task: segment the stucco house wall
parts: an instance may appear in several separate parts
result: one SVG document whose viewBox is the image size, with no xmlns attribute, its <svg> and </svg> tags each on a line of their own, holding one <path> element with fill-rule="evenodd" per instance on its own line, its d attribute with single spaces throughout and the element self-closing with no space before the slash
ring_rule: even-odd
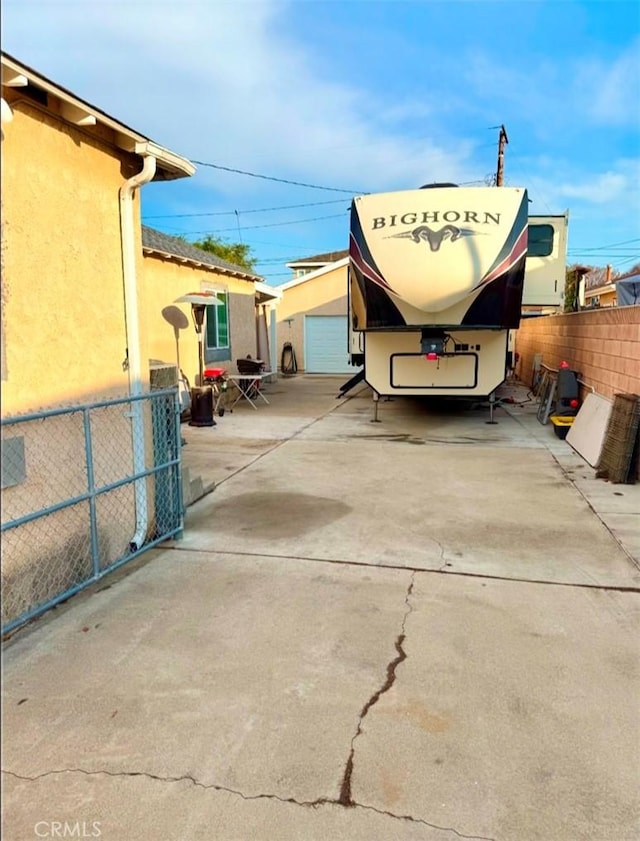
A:
<svg viewBox="0 0 640 841">
<path fill-rule="evenodd" d="M 586 308 L 591 306 L 595 298 L 598 301 L 597 306 L 602 307 L 607 307 L 616 306 L 617 302 L 617 291 L 614 281 L 608 285 L 590 289 L 585 291 L 584 295 Z"/>
<path fill-rule="evenodd" d="M 204 261 L 217 259 L 212 255 L 176 238 L 145 228 L 143 235 L 144 258 L 141 311 L 143 315 L 146 347 L 148 358 L 176 364 L 176 343 L 174 329 L 161 313 L 167 306 L 178 306 L 189 320 L 189 326 L 179 331 L 180 366 L 192 384 L 196 384 L 198 369 L 198 344 L 189 304 L 175 302 L 181 295 L 208 290 L 223 291 L 228 294 L 229 348 L 217 353 L 215 362 L 206 363 L 213 367 L 220 367 L 235 372 L 235 360 L 250 355 L 257 358 L 256 305 L 255 283 L 259 278 L 238 267 L 227 269 L 208 264 Z M 154 250 L 153 246 L 162 247 L 165 251 Z M 191 256 L 191 262 L 184 254 Z"/>
<path fill-rule="evenodd" d="M 143 321 L 142 252 L 139 190 L 123 202 L 120 191 L 128 179 L 140 172 L 146 159 L 148 175 L 162 181 L 193 174 L 192 163 L 154 143 L 2 51 L 2 420 L 3 465 L 14 465 L 2 473 L 3 524 L 9 523 L 2 555 L 2 584 L 10 587 L 12 610 L 19 613 L 56 596 L 92 574 L 92 546 L 95 539 L 102 568 L 128 553 L 141 510 L 132 483 L 113 488 L 96 498 L 94 529 L 90 529 L 90 503 L 73 501 L 90 488 L 125 480 L 134 470 L 133 452 L 144 453 L 146 467 L 154 465 L 151 407 L 143 407 L 141 424 L 134 423 L 128 403 L 92 411 L 85 428 L 83 413 L 71 411 L 29 421 L 20 418 L 26 413 L 129 395 L 131 358 L 148 354 L 150 332 Z M 131 255 L 136 283 L 140 341 L 133 346 L 127 332 L 125 300 L 125 254 Z M 155 532 L 153 500 L 156 476 L 146 478 L 147 522 L 135 545 Z M 15 519 L 61 505 L 65 507 L 18 526 Z M 88 468 L 85 429 L 91 432 L 92 471 Z M 149 386 L 149 368 L 142 365 L 141 386 Z"/>
<path fill-rule="evenodd" d="M 190 176 L 196 169 L 189 161 L 162 147 L 2 51 L 2 416 L 128 394 L 130 383 L 129 363 L 147 352 L 148 336 L 142 313 L 141 279 L 143 262 L 139 188 L 132 188 L 129 199 L 120 193 L 129 178 L 142 172 L 144 162 L 149 160 L 148 179 L 161 181 Z M 135 276 L 140 340 L 127 347 L 135 336 L 127 334 L 125 276 Z M 142 366 L 141 387 L 149 386 L 149 372 Z"/>
<path fill-rule="evenodd" d="M 3 230 L 3 322 L 6 371 L 3 376 L 3 414 L 127 392 L 127 376 L 122 367 L 126 348 L 118 191 L 123 181 L 140 169 L 139 159 L 115 148 L 110 128 L 95 126 L 91 137 L 79 127 L 70 126 L 38 104 L 20 97 L 20 88 L 4 92 L 15 117 L 4 131 L 2 194 Z"/>
<path fill-rule="evenodd" d="M 283 345 L 287 342 L 291 342 L 294 348 L 299 371 L 305 370 L 304 350 L 304 315 L 347 315 L 348 309 L 347 284 L 347 266 L 344 260 L 311 274 L 306 278 L 283 284 L 278 288 L 283 292 L 277 310 L 277 331 L 278 353 L 281 354 Z"/>
<path fill-rule="evenodd" d="M 215 362 L 215 366 L 235 370 L 235 359 L 250 355 L 255 358 L 257 354 L 257 344 L 255 320 L 255 290 L 252 282 L 231 277 L 204 266 L 196 266 L 163 257 L 153 253 L 146 252 L 144 257 L 142 293 L 142 311 L 144 315 L 148 358 L 176 364 L 176 344 L 174 330 L 161 313 L 164 308 L 173 305 L 177 298 L 190 292 L 202 291 L 210 288 L 227 291 L 229 298 L 229 322 L 230 344 L 229 351 L 224 357 Z M 189 304 L 176 304 L 188 318 L 189 326 L 179 332 L 180 365 L 192 384 L 196 383 L 198 368 L 198 345 Z"/>
</svg>

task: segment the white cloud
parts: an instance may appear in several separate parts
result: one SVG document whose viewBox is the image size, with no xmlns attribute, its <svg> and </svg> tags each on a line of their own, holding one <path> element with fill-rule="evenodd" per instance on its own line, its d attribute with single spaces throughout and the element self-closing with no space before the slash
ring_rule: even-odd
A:
<svg viewBox="0 0 640 841">
<path fill-rule="evenodd" d="M 626 193 L 630 186 L 628 178 L 621 173 L 607 172 L 594 177 L 590 177 L 588 181 L 578 184 L 560 184 L 557 191 L 560 196 L 581 199 L 591 203 L 602 204 L 616 201 Z"/>
<path fill-rule="evenodd" d="M 471 146 L 457 140 L 403 139 L 400 122 L 411 114 L 417 116 L 415 103 L 372 102 L 372 93 L 332 79 L 303 47 L 304 42 L 287 34 L 285 1 L 271 0 L 250 3 L 198 2 L 81 5 L 61 5 L 40 30 L 28 26 L 30 0 L 7 0 L 5 46 L 19 58 L 130 125 L 186 156 L 244 169 L 273 172 L 301 180 L 365 190 L 419 185 L 427 180 L 463 180 L 471 177 Z M 257 184 L 201 170 L 199 175 L 223 191 L 255 190 Z"/>
<path fill-rule="evenodd" d="M 611 61 L 597 60 L 583 56 L 578 70 L 576 83 L 580 93 L 580 99 L 585 108 L 585 112 L 594 122 L 621 126 L 628 125 L 637 127 L 640 119 L 640 39 L 636 39 L 627 49 L 618 56 L 612 55 Z"/>
<path fill-rule="evenodd" d="M 640 182 L 640 161 L 632 159 L 619 159 L 611 162 L 610 168 L 600 172 L 587 172 L 568 162 L 556 161 L 539 168 L 529 167 L 533 173 L 526 183 L 531 201 L 530 211 L 535 214 L 557 213 L 559 209 L 569 208 L 571 219 L 576 223 L 579 219 L 594 218 L 623 221 L 625 225 L 637 230 L 640 223 L 640 198 L 637 186 Z"/>
<path fill-rule="evenodd" d="M 504 157 L 507 183 L 528 187 L 535 213 L 559 213 L 569 204 L 572 220 L 587 216 L 632 221 L 638 214 L 640 174 L 637 161 L 622 158 L 631 135 L 618 130 L 638 126 L 638 42 L 608 61 L 579 54 L 570 43 L 567 54 L 524 55 L 518 63 L 507 63 L 502 54 L 480 47 L 472 54 L 462 54 L 445 44 L 423 43 L 419 33 L 407 33 L 414 63 L 397 46 L 395 63 L 379 52 L 357 58 L 366 70 L 359 85 L 332 65 L 329 47 L 314 39 L 312 2 L 306 5 L 308 31 L 294 31 L 290 11 L 295 0 L 154 0 L 113 0 L 103 3 L 69 0 L 3 0 L 3 48 L 63 86 L 169 148 L 190 158 L 307 182 L 364 191 L 410 188 L 432 181 L 474 182 L 495 169 L 497 135 L 486 128 L 505 121 L 511 142 Z M 336 197 L 340 194 L 290 192 L 283 186 L 200 167 L 196 178 L 172 188 L 162 185 L 163 202 L 177 195 L 175 212 L 269 206 Z M 391 94 L 379 80 L 391 72 L 401 96 Z M 614 142 L 602 126 L 614 126 L 621 136 Z M 309 243 L 319 235 L 320 226 L 308 236 Z"/>
</svg>

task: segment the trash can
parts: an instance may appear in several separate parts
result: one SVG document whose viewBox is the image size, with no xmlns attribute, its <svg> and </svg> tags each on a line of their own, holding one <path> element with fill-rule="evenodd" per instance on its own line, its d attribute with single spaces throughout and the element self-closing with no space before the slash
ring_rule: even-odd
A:
<svg viewBox="0 0 640 841">
<path fill-rule="evenodd" d="M 213 418 L 213 409 L 214 403 L 213 394 L 213 390 L 211 386 L 192 387 L 191 394 L 191 416 L 189 422 L 189 426 L 202 427 L 217 425 Z"/>
</svg>

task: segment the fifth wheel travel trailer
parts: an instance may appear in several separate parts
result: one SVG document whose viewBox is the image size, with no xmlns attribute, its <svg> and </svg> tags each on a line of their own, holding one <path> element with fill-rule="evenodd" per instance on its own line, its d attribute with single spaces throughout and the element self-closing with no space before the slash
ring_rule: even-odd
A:
<svg viewBox="0 0 640 841">
<path fill-rule="evenodd" d="M 351 202 L 349 285 L 350 356 L 353 365 L 363 366 L 362 377 L 374 390 L 374 396 L 408 395 L 490 398 L 506 377 L 510 332 L 519 326 L 523 305 L 558 308 L 563 300 L 567 216 L 528 218 L 528 196 L 525 188 L 497 187 L 464 188 L 453 185 L 433 185 L 421 189 L 359 196 Z M 524 272 L 531 273 L 532 285 L 527 291 Z"/>
</svg>

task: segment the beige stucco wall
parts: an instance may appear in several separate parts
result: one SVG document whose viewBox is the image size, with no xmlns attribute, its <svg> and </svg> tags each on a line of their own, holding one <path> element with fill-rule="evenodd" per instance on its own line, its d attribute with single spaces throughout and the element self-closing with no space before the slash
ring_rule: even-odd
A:
<svg viewBox="0 0 640 841">
<path fill-rule="evenodd" d="M 197 338 L 192 321 L 190 304 L 174 304 L 177 298 L 187 293 L 202 290 L 209 286 L 227 291 L 229 295 L 230 354 L 215 365 L 235 371 L 235 359 L 249 355 L 256 358 L 255 293 L 253 283 L 207 269 L 163 258 L 159 255 L 146 254 L 144 258 L 141 306 L 141 321 L 144 326 L 144 345 L 148 358 L 175 364 L 177 355 L 174 328 L 163 318 L 162 311 L 167 306 L 176 305 L 183 311 L 189 320 L 189 326 L 179 333 L 180 366 L 194 386 L 198 369 L 198 349 Z"/>
<path fill-rule="evenodd" d="M 605 397 L 612 397 L 616 393 L 640 393 L 640 306 L 612 307 L 523 320 L 516 335 L 516 350 L 520 356 L 517 372 L 521 380 L 531 385 L 534 356 L 541 353 L 543 364 L 556 369 L 562 361 L 568 362 L 571 369 L 580 373 L 580 379 Z"/>
<path fill-rule="evenodd" d="M 139 159 L 113 147 L 111 130 L 99 125 L 86 130 L 69 125 L 37 104 L 20 98 L 19 91 L 4 90 L 15 116 L 4 128 L 2 194 L 3 228 L 3 316 L 5 364 L 2 385 L 2 415 L 126 393 L 128 380 L 122 368 L 126 347 L 118 191 L 125 179 L 141 168 Z M 134 209 L 139 219 L 139 201 Z"/>
<path fill-rule="evenodd" d="M 320 276 L 283 290 L 283 296 L 277 307 L 277 350 L 279 363 L 284 343 L 291 342 L 294 348 L 299 371 L 303 371 L 305 367 L 304 352 L 304 315 L 346 315 L 348 310 L 347 287 L 347 266 L 340 266 Z"/>
</svg>

